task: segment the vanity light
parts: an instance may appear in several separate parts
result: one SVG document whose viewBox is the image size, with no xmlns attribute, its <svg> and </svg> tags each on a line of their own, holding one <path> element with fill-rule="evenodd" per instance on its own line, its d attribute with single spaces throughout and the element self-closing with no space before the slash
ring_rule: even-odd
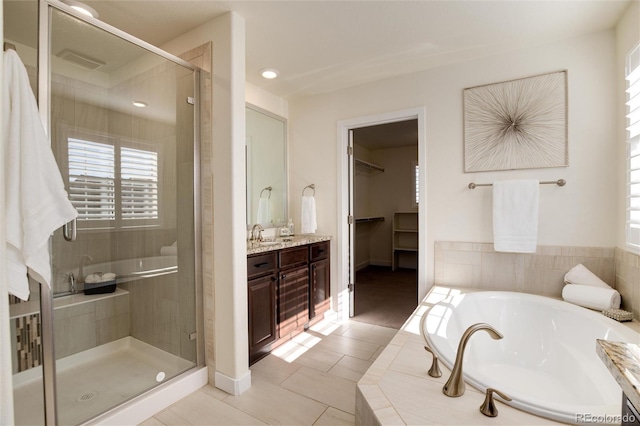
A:
<svg viewBox="0 0 640 426">
<path fill-rule="evenodd" d="M 75 10 L 87 16 L 92 17 L 98 19 L 99 15 L 96 10 L 89 6 L 85 4 L 75 0 L 62 0 L 62 2 L 66 4 Z"/>
<path fill-rule="evenodd" d="M 132 103 L 132 105 L 139 108 L 143 108 L 147 107 L 148 104 L 144 102 L 135 100 L 133 100 Z"/>
<path fill-rule="evenodd" d="M 272 79 L 276 78 L 279 74 L 280 73 L 276 70 L 271 68 L 265 68 L 259 71 L 262 77 L 268 79 Z"/>
</svg>

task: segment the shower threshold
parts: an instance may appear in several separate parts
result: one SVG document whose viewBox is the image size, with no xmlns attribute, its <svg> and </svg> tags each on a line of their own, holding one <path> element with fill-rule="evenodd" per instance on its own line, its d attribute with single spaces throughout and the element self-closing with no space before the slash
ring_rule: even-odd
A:
<svg viewBox="0 0 640 426">
<path fill-rule="evenodd" d="M 58 424 L 73 425 L 82 423 L 152 388 L 156 385 L 192 368 L 195 364 L 129 336 L 113 342 L 58 360 L 56 367 L 57 373 L 57 384 Z M 22 425 L 44 424 L 42 381 L 42 368 L 34 368 L 13 376 L 15 417 L 16 424 Z"/>
</svg>

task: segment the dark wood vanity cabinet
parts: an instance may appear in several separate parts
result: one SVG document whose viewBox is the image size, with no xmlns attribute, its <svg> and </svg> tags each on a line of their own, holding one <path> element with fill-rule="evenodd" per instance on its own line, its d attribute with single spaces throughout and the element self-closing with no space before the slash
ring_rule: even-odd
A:
<svg viewBox="0 0 640 426">
<path fill-rule="evenodd" d="M 277 311 L 276 302 L 277 282 L 276 253 L 270 253 L 253 256 L 248 258 L 248 291 L 249 359 L 251 364 L 269 353 L 271 344 L 277 340 L 278 334 L 276 317 Z"/>
<path fill-rule="evenodd" d="M 308 296 L 309 288 L 309 250 L 307 246 L 300 246 L 279 251 L 278 255 L 279 259 L 279 267 L 278 298 L 277 302 L 278 310 L 278 328 L 280 337 L 284 337 L 298 329 L 304 329 L 304 325 L 308 322 L 309 314 L 309 300 Z"/>
<path fill-rule="evenodd" d="M 330 305 L 330 273 L 329 250 L 329 241 L 317 243 L 310 246 L 310 293 L 309 298 L 310 302 L 309 311 L 309 318 L 312 319 L 329 309 Z"/>
<path fill-rule="evenodd" d="M 271 349 L 300 333 L 308 326 L 311 320 L 318 321 L 330 306 L 329 240 L 316 243 L 247 256 L 248 284 L 249 350 L 249 361 L 251 365 L 269 353 Z"/>
</svg>

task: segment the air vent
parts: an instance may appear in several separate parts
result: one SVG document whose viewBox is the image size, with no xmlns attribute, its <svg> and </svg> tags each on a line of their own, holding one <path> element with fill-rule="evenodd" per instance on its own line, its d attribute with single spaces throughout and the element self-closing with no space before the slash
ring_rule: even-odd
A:
<svg viewBox="0 0 640 426">
<path fill-rule="evenodd" d="M 105 65 L 105 62 L 95 59 L 91 58 L 68 49 L 65 49 L 57 54 L 57 56 L 74 64 L 83 68 L 90 70 L 94 70 L 100 67 Z"/>
</svg>

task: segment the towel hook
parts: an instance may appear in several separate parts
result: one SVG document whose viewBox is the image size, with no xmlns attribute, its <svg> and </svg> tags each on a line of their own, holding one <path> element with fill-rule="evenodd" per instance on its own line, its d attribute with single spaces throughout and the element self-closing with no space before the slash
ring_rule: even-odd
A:
<svg viewBox="0 0 640 426">
<path fill-rule="evenodd" d="M 264 191 L 268 191 L 268 199 L 270 199 L 272 188 L 271 186 L 270 186 L 263 188 L 260 194 L 260 198 L 264 198 L 262 196 Z"/>
<path fill-rule="evenodd" d="M 303 197 L 305 195 L 305 191 L 308 187 L 309 188 L 313 190 L 312 196 L 315 196 L 315 184 L 310 184 L 303 188 L 302 193 Z"/>
</svg>

